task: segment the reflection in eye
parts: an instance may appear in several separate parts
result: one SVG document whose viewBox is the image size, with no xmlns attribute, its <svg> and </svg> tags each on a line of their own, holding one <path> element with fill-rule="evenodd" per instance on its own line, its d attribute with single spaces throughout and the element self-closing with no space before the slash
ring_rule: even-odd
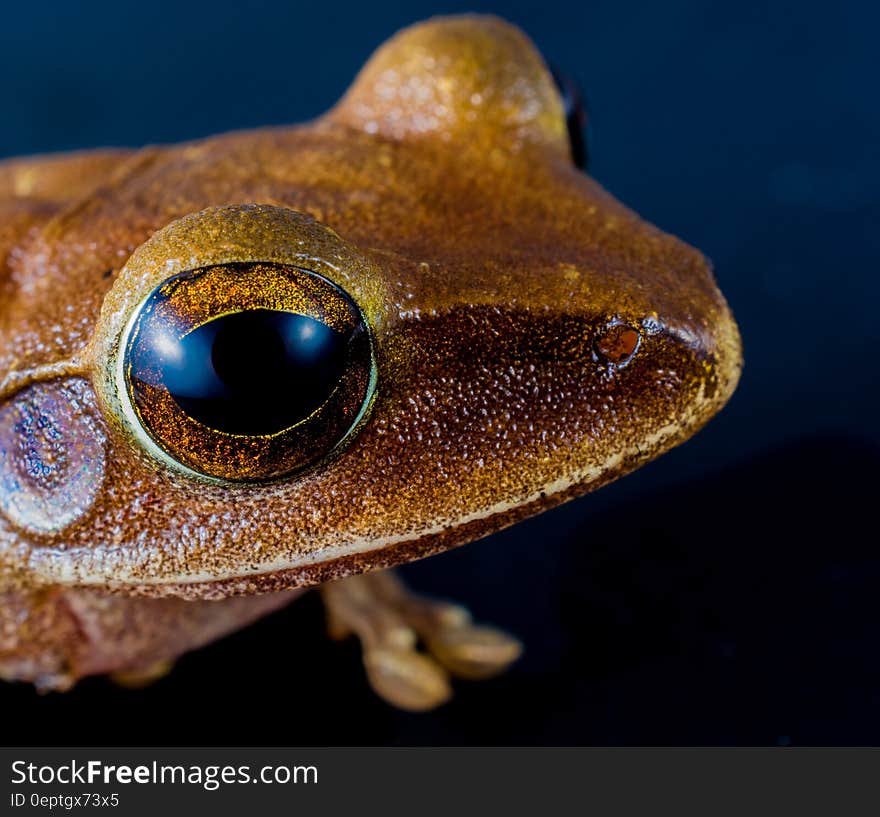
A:
<svg viewBox="0 0 880 817">
<path fill-rule="evenodd" d="M 160 380 L 179 406 L 192 418 L 213 429 L 234 434 L 274 434 L 288 427 L 293 419 L 305 417 L 325 402 L 344 373 L 347 348 L 351 338 L 307 316 L 261 309 L 226 315 L 208 322 L 178 340 L 162 335 L 153 347 L 154 361 Z"/>
<path fill-rule="evenodd" d="M 136 422 L 165 455 L 197 472 L 229 480 L 274 478 L 304 467 L 325 456 L 349 435 L 369 404 L 375 375 L 370 337 L 361 312 L 346 293 L 322 277 L 303 269 L 269 264 L 238 264 L 197 270 L 174 277 L 155 290 L 139 310 L 129 329 L 123 364 L 125 393 Z"/>
</svg>

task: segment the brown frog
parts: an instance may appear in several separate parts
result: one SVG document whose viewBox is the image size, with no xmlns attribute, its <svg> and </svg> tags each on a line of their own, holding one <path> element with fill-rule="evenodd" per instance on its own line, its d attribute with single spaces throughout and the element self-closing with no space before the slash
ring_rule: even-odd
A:
<svg viewBox="0 0 880 817">
<path fill-rule="evenodd" d="M 701 253 L 641 220 L 573 165 L 561 95 L 541 58 L 521 31 L 493 17 L 463 16 L 429 21 L 401 32 L 378 50 L 338 106 L 308 125 L 231 134 L 176 146 L 8 160 L 0 166 L 0 677 L 63 690 L 85 675 L 104 673 L 133 684 L 159 676 L 176 657 L 288 603 L 309 586 L 321 585 L 332 636 L 358 635 L 369 680 L 380 696 L 405 709 L 429 709 L 450 697 L 450 676 L 485 677 L 505 669 L 520 653 L 516 639 L 472 622 L 463 608 L 414 596 L 388 568 L 452 548 L 600 487 L 689 438 L 722 407 L 736 386 L 741 363 L 738 329 Z"/>
</svg>

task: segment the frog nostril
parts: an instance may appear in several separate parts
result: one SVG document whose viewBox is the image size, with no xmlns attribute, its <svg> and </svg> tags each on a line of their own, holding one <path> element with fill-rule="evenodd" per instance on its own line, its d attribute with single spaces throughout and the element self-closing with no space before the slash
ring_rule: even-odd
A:
<svg viewBox="0 0 880 817">
<path fill-rule="evenodd" d="M 595 349 L 597 354 L 609 362 L 617 366 L 622 366 L 629 362 L 638 350 L 640 343 L 640 335 L 638 331 L 627 324 L 617 323 L 605 328 L 595 341 Z"/>
</svg>

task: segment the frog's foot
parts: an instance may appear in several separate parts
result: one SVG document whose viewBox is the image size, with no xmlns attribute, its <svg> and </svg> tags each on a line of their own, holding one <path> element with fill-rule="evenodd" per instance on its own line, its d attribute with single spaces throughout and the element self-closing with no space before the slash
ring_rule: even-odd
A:
<svg viewBox="0 0 880 817">
<path fill-rule="evenodd" d="M 502 672 L 521 655 L 522 645 L 514 638 L 496 629 L 474 625 L 467 610 L 460 606 L 418 596 L 407 589 L 393 571 L 385 571 L 355 576 L 325 584 L 321 589 L 328 616 L 328 627 L 331 637 L 342 639 L 353 633 L 361 642 L 365 667 L 370 684 L 378 695 L 393 705 L 412 711 L 428 710 L 445 703 L 452 695 L 449 676 L 468 679 L 485 679 Z M 425 648 L 427 653 L 418 651 L 419 641 Z"/>
<path fill-rule="evenodd" d="M 110 676 L 111 681 L 121 687 L 129 689 L 140 689 L 150 685 L 169 674 L 174 666 L 174 662 L 170 660 L 158 660 L 152 664 L 142 667 L 112 672 Z"/>
</svg>

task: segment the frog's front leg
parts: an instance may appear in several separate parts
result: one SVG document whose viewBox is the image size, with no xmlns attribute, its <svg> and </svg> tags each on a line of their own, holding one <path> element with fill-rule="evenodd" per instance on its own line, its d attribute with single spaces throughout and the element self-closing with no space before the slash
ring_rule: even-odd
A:
<svg viewBox="0 0 880 817">
<path fill-rule="evenodd" d="M 394 571 L 387 570 L 350 577 L 323 585 L 321 591 L 327 611 L 330 636 L 339 639 L 355 634 L 361 642 L 367 676 L 374 691 L 387 702 L 404 709 L 418 711 L 431 709 L 447 701 L 451 695 L 449 676 L 468 679 L 484 679 L 503 672 L 523 651 L 518 639 L 493 628 L 474 625 L 468 611 L 461 606 L 416 595 L 406 588 Z M 420 643 L 425 647 L 425 653 L 418 650 Z"/>
<path fill-rule="evenodd" d="M 107 674 L 125 686 L 142 686 L 166 674 L 180 655 L 230 633 L 287 604 L 304 591 L 296 589 L 258 596 L 233 597 L 217 601 L 187 601 L 177 598 L 132 598 L 76 588 L 48 587 L 28 590 L 0 591 L 0 680 L 33 682 L 41 691 L 68 689 L 85 676 Z"/>
</svg>

